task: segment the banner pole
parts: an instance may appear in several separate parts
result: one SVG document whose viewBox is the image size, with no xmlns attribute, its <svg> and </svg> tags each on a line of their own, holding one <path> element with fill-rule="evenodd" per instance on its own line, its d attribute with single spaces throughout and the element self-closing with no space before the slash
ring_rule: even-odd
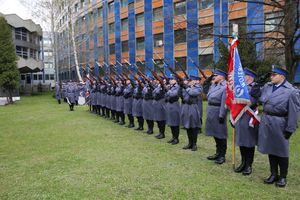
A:
<svg viewBox="0 0 300 200">
<path fill-rule="evenodd" d="M 235 141 L 235 128 L 233 128 L 232 141 L 232 163 L 233 171 L 235 168 L 236 156 L 235 153 L 236 155 L 235 150 L 235 146 L 236 148 Z"/>
</svg>

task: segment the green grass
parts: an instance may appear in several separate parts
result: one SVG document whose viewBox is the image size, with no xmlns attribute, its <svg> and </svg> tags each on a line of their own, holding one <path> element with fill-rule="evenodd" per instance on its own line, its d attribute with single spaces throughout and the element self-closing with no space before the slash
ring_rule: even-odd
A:
<svg viewBox="0 0 300 200">
<path fill-rule="evenodd" d="M 277 188 L 273 185 L 264 185 L 261 180 L 270 174 L 267 156 L 256 152 L 254 164 L 254 172 L 249 178 L 232 172 L 231 157 L 231 139 L 228 140 L 227 162 L 220 166 L 205 159 L 207 155 L 214 153 L 215 149 L 213 139 L 201 134 L 198 140 L 199 151 L 195 152 L 187 151 L 181 149 L 186 142 L 186 132 L 181 129 L 180 144 L 173 146 L 166 143 L 170 136 L 170 129 L 167 128 L 166 139 L 158 140 L 151 136 L 117 125 L 112 122 L 87 112 L 87 107 L 75 107 L 75 112 L 69 112 L 66 104 L 58 105 L 50 95 L 39 95 L 30 97 L 22 97 L 22 101 L 10 106 L 0 107 L 0 199 L 300 199 L 300 163 L 299 159 L 300 145 L 300 138 L 299 133 L 292 136 L 290 142 L 290 166 L 287 187 L 282 189 Z M 239 161 L 239 153 L 237 148 L 237 158 Z"/>
</svg>

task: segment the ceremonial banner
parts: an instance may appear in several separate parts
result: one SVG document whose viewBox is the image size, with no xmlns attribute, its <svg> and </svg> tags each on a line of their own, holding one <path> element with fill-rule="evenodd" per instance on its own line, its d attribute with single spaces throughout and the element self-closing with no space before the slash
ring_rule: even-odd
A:
<svg viewBox="0 0 300 200">
<path fill-rule="evenodd" d="M 231 44 L 228 59 L 228 78 L 226 92 L 226 104 L 227 106 L 230 110 L 230 119 L 233 125 L 234 124 L 235 124 L 244 113 L 245 112 L 249 109 L 248 104 L 250 104 L 250 97 L 246 81 L 245 80 L 245 76 L 240 59 L 237 47 L 238 43 L 238 39 L 234 39 Z"/>
</svg>

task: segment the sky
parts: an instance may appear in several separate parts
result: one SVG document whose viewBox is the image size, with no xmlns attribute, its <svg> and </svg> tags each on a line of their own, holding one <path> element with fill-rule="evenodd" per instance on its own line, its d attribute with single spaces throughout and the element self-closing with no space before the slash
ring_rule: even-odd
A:
<svg viewBox="0 0 300 200">
<path fill-rule="evenodd" d="M 4 14 L 16 14 L 23 19 L 32 19 L 35 23 L 40 24 L 39 20 L 32 17 L 31 12 L 30 10 L 20 3 L 20 0 L 0 0 L 0 12 Z M 27 1 L 30 2 L 30 0 Z"/>
</svg>

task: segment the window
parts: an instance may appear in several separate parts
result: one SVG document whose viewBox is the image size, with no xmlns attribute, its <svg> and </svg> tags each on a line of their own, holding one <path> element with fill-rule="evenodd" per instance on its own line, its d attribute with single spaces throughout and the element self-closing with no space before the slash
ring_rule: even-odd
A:
<svg viewBox="0 0 300 200">
<path fill-rule="evenodd" d="M 78 3 L 76 3 L 74 7 L 75 12 L 78 12 L 79 10 Z"/>
<path fill-rule="evenodd" d="M 132 2 L 128 4 L 128 10 L 134 10 L 134 2 Z"/>
<path fill-rule="evenodd" d="M 112 24 L 109 24 L 109 34 L 115 33 L 114 32 L 114 23 L 110 23 Z"/>
<path fill-rule="evenodd" d="M 44 68 L 53 68 L 53 63 L 44 63 Z"/>
<path fill-rule="evenodd" d="M 121 31 L 127 31 L 128 29 L 128 18 L 124 18 L 126 19 L 122 19 L 121 22 Z"/>
<path fill-rule="evenodd" d="M 126 40 L 127 41 L 122 41 L 122 52 L 128 52 L 129 50 L 128 45 L 128 41 Z"/>
<path fill-rule="evenodd" d="M 31 43 L 35 43 L 36 42 L 35 39 L 36 39 L 34 34 L 29 33 L 29 42 Z"/>
<path fill-rule="evenodd" d="M 158 8 L 153 9 L 153 21 L 159 21 L 163 20 L 163 11 L 162 7 Z"/>
<path fill-rule="evenodd" d="M 206 68 L 213 63 L 213 54 L 208 54 L 206 55 L 199 55 L 199 66 L 202 68 Z"/>
<path fill-rule="evenodd" d="M 162 47 L 163 45 L 163 33 L 159 33 L 161 34 L 155 34 L 153 38 L 154 44 L 154 48 L 157 47 Z"/>
<path fill-rule="evenodd" d="M 144 15 L 142 12 L 141 14 L 137 14 L 136 17 L 136 26 L 143 26 L 144 24 Z"/>
<path fill-rule="evenodd" d="M 50 80 L 54 80 L 54 74 L 50 74 Z"/>
<path fill-rule="evenodd" d="M 101 19 L 103 15 L 103 10 L 101 6 L 99 9 L 98 7 L 98 15 Z"/>
<path fill-rule="evenodd" d="M 231 37 L 233 30 L 233 24 L 238 24 L 238 28 L 239 30 L 243 29 L 247 30 L 245 29 L 247 25 L 246 18 L 240 18 L 238 19 L 230 20 L 229 23 L 229 34 Z"/>
<path fill-rule="evenodd" d="M 16 28 L 15 31 L 15 39 L 20 40 L 27 41 L 27 30 L 24 28 Z"/>
<path fill-rule="evenodd" d="M 140 38 L 137 38 L 136 41 L 136 50 L 143 50 L 144 48 L 144 37 Z"/>
<path fill-rule="evenodd" d="M 176 71 L 180 71 L 185 70 L 185 72 L 187 67 L 186 66 L 187 61 L 186 57 L 179 57 L 175 58 L 175 69 Z"/>
<path fill-rule="evenodd" d="M 36 59 L 36 51 L 34 49 L 30 49 L 30 58 Z"/>
<path fill-rule="evenodd" d="M 185 15 L 186 13 L 186 3 L 187 2 L 184 1 L 180 2 L 174 3 L 174 14 L 177 15 Z"/>
<path fill-rule="evenodd" d="M 45 74 L 45 80 L 49 80 L 49 74 Z"/>
<path fill-rule="evenodd" d="M 33 74 L 33 80 L 37 80 L 38 76 L 37 78 L 37 74 Z"/>
<path fill-rule="evenodd" d="M 123 7 L 127 7 L 128 4 L 128 0 L 121 0 L 121 5 L 122 9 Z"/>
<path fill-rule="evenodd" d="M 21 76 L 21 80 L 25 80 L 25 76 L 26 77 L 23 73 Z"/>
<path fill-rule="evenodd" d="M 198 0 L 199 8 L 200 9 L 205 9 L 212 8 L 214 3 L 214 0 Z"/>
<path fill-rule="evenodd" d="M 115 44 L 110 44 L 109 47 L 109 53 L 110 55 L 115 54 Z"/>
<path fill-rule="evenodd" d="M 199 40 L 209 39 L 213 38 L 213 25 L 211 24 L 206 24 L 208 25 L 203 25 L 199 26 Z"/>
<path fill-rule="evenodd" d="M 108 11 L 109 13 L 113 13 L 114 11 L 114 2 L 110 2 L 108 5 Z"/>
<path fill-rule="evenodd" d="M 28 49 L 26 47 L 16 46 L 16 54 L 21 57 L 25 59 L 29 58 L 28 57 Z"/>
<path fill-rule="evenodd" d="M 175 30 L 174 33 L 174 38 L 175 44 L 182 43 L 186 42 L 186 29 L 178 29 L 180 30 Z"/>
<path fill-rule="evenodd" d="M 53 56 L 53 52 L 51 51 L 45 51 L 44 53 L 44 57 L 49 57 Z"/>
<path fill-rule="evenodd" d="M 265 27 L 265 31 L 277 31 L 281 28 L 280 27 L 284 25 L 284 19 L 283 21 L 284 15 L 284 13 L 282 12 L 271 12 L 273 13 L 268 13 L 264 16 L 266 16 L 265 23 L 266 24 Z"/>
</svg>

